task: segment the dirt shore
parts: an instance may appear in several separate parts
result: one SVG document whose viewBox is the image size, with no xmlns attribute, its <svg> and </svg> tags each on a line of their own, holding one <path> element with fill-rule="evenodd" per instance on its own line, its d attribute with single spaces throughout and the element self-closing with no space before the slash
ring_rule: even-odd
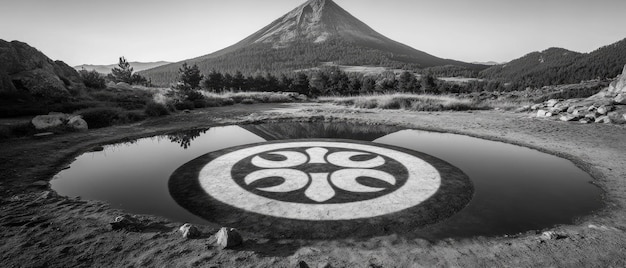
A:
<svg viewBox="0 0 626 268">
<path fill-rule="evenodd" d="M 357 110 L 324 104 L 290 104 L 280 105 L 258 104 L 205 109 L 146 121 L 141 123 L 38 138 L 30 137 L 0 142 L 0 260 L 3 267 L 177 267 L 195 266 L 204 267 L 421 267 L 446 266 L 459 267 L 626 267 L 626 129 L 624 125 L 582 124 L 532 118 L 528 115 L 495 111 L 435 113 L 373 110 Z M 405 126 L 418 129 L 456 133 L 526 146 L 569 159 L 593 176 L 596 184 L 605 191 L 606 208 L 581 219 L 575 225 L 557 226 L 552 229 L 500 237 L 477 237 L 472 239 L 433 241 L 405 238 L 393 235 L 361 240 L 350 239 L 324 240 L 267 239 L 243 232 L 245 244 L 233 249 L 221 250 L 210 246 L 208 236 L 218 231 L 220 225 L 200 226 L 204 237 L 186 240 L 176 231 L 182 223 L 148 215 L 134 215 L 140 222 L 137 229 L 112 230 L 110 222 L 125 212 L 110 208 L 106 203 L 58 196 L 42 181 L 48 181 L 80 154 L 101 145 L 185 129 L 273 120 L 295 120 L 354 121 Z M 555 231 L 554 237 L 542 237 L 542 231 Z"/>
</svg>

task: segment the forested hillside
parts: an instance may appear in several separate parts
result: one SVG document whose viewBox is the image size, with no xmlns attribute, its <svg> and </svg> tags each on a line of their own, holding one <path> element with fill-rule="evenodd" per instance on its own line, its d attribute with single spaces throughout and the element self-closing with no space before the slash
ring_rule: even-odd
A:
<svg viewBox="0 0 626 268">
<path fill-rule="evenodd" d="M 551 48 L 541 52 L 534 52 L 505 64 L 497 65 L 480 72 L 479 77 L 490 80 L 496 80 L 505 83 L 511 83 L 515 89 L 522 89 L 528 87 L 533 87 L 535 88 L 550 85 L 567 84 L 578 83 L 583 80 L 613 78 L 620 74 L 626 62 L 626 39 L 620 41 L 610 45 L 602 47 L 590 53 L 579 53 L 560 48 Z"/>
</svg>

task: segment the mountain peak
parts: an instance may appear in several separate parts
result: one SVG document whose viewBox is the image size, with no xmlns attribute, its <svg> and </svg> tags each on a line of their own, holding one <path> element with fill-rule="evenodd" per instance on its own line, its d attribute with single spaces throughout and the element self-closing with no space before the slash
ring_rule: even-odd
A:
<svg viewBox="0 0 626 268">
<path fill-rule="evenodd" d="M 320 43 L 325 41 L 332 37 L 339 37 L 353 41 L 363 39 L 380 43 L 387 41 L 385 37 L 376 32 L 364 23 L 357 19 L 331 0 L 309 0 L 253 35 L 250 43 L 270 43 L 276 48 L 284 47 L 294 41 L 300 41 L 304 40 L 316 43 Z"/>
</svg>

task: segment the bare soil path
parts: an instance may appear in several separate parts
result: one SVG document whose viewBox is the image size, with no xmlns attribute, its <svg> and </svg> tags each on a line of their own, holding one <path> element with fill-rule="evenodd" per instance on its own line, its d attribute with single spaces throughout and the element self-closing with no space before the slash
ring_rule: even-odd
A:
<svg viewBox="0 0 626 268">
<path fill-rule="evenodd" d="M 324 104 L 300 104 L 278 105 L 260 104 L 212 108 L 155 119 L 136 124 L 40 138 L 22 138 L 0 142 L 0 262 L 4 267 L 156 267 L 189 266 L 212 267 L 329 267 L 368 267 L 447 266 L 466 267 L 487 266 L 543 267 L 547 266 L 576 267 L 626 267 L 626 127 L 617 125 L 584 125 L 531 118 L 527 115 L 492 111 L 431 113 L 399 111 L 357 110 Z M 605 190 L 606 208 L 580 220 L 576 225 L 558 226 L 553 229 L 559 236 L 546 239 L 541 237 L 541 231 L 502 237 L 481 237 L 459 240 L 428 241 L 420 239 L 410 240 L 393 235 L 362 240 L 347 239 L 315 241 L 287 239 L 270 240 L 244 233 L 245 243 L 236 249 L 220 250 L 209 245 L 208 235 L 215 233 L 220 226 L 202 226 L 201 230 L 206 236 L 198 239 L 185 240 L 177 231 L 180 223 L 149 215 L 135 215 L 141 221 L 137 229 L 113 230 L 109 223 L 124 213 L 100 202 L 58 196 L 46 186 L 32 185 L 38 181 L 49 181 L 53 175 L 68 165 L 74 157 L 99 145 L 186 129 L 271 120 L 296 120 L 353 121 L 398 125 L 419 129 L 449 132 L 508 142 L 533 148 L 569 159 L 594 176 L 598 186 Z"/>
</svg>

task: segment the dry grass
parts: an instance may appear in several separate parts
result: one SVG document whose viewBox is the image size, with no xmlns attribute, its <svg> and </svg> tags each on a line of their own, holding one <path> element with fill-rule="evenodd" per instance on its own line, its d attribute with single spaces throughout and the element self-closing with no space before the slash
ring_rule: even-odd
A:
<svg viewBox="0 0 626 268">
<path fill-rule="evenodd" d="M 401 94 L 398 93 L 394 94 L 389 94 L 349 97 L 328 97 L 320 98 L 321 101 L 330 102 L 340 105 L 351 106 L 357 108 L 374 109 L 372 108 L 387 109 L 399 109 L 417 111 L 455 111 L 478 110 L 483 110 L 492 108 L 483 103 L 475 101 L 471 99 L 466 99 L 449 96 L 433 95 Z"/>
</svg>

